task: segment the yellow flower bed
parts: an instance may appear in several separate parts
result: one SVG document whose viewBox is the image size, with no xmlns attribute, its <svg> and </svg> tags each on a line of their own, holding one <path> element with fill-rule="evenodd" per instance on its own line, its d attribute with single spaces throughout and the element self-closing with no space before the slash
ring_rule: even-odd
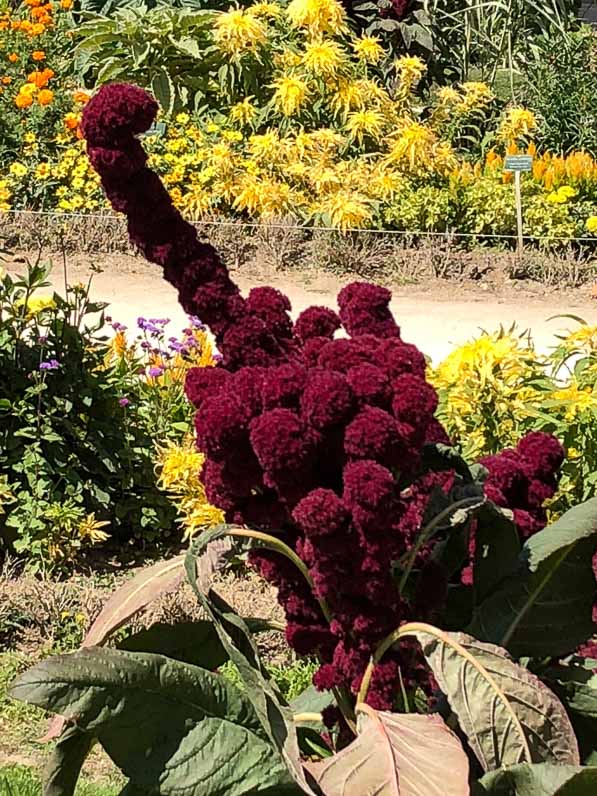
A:
<svg viewBox="0 0 597 796">
<path fill-rule="evenodd" d="M 287 6 L 271 1 L 218 13 L 212 30 L 213 46 L 235 67 L 238 86 L 261 64 L 258 99 L 250 93 L 232 96 L 229 86 L 220 86 L 218 107 L 198 119 L 186 111 L 167 120 L 167 135 L 147 137 L 145 144 L 150 153 L 150 165 L 160 173 L 176 205 L 190 218 L 215 215 L 265 219 L 290 217 L 301 223 L 330 226 L 343 230 L 359 227 L 386 227 L 418 231 L 451 229 L 482 235 L 515 233 L 515 214 L 512 175 L 503 172 L 504 155 L 523 151 L 534 155 L 533 173 L 524 178 L 526 233 L 543 238 L 597 235 L 597 162 L 581 151 L 564 157 L 537 153 L 532 139 L 540 125 L 530 110 L 515 106 L 506 108 L 494 130 L 495 146 L 481 162 L 473 163 L 454 145 L 460 131 L 489 118 L 495 99 L 488 86 L 478 81 L 435 90 L 423 108 L 418 89 L 427 67 L 416 55 L 390 60 L 376 36 L 358 36 L 350 31 L 343 6 L 336 0 L 294 0 Z M 0 209 L 42 206 L 67 212 L 107 210 L 97 177 L 90 168 L 77 135 L 81 104 L 88 98 L 71 88 L 58 130 L 44 156 L 40 140 L 23 143 L 25 155 L 0 174 Z M 13 91 L 12 104 L 32 101 L 29 107 L 17 108 L 25 120 L 34 103 L 38 113 L 55 104 L 52 94 L 58 78 L 44 60 L 49 45 L 36 43 L 30 54 L 34 66 Z"/>
</svg>

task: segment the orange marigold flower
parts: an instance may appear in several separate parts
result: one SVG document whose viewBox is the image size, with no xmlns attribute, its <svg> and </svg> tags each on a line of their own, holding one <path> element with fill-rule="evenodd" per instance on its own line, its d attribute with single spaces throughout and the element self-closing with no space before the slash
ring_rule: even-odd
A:
<svg viewBox="0 0 597 796">
<path fill-rule="evenodd" d="M 31 26 L 30 33 L 30 35 L 35 36 L 42 35 L 45 31 L 46 27 L 44 24 L 40 23 L 36 23 Z"/>
<path fill-rule="evenodd" d="M 14 63 L 18 61 L 18 55 L 15 53 L 10 53 L 8 56 L 8 60 L 12 63 Z"/>
<path fill-rule="evenodd" d="M 4 85 L 8 85 L 12 82 L 12 78 L 9 76 L 6 76 L 2 77 L 2 82 Z"/>
<path fill-rule="evenodd" d="M 80 119 L 80 115 L 72 112 L 66 114 L 64 118 L 64 124 L 67 129 L 72 130 L 76 130 L 78 127 Z"/>
<path fill-rule="evenodd" d="M 79 104 L 84 105 L 89 101 L 90 97 L 89 93 L 85 91 L 81 90 L 74 91 L 73 97 L 74 101 Z"/>
<path fill-rule="evenodd" d="M 41 61 L 45 59 L 45 52 L 42 50 L 36 50 L 32 52 L 32 59 L 35 61 Z"/>
<path fill-rule="evenodd" d="M 1 20 L 0 23 L 0 30 L 4 30 L 8 28 L 9 26 L 9 22 L 5 20 Z"/>
<path fill-rule="evenodd" d="M 34 8 L 39 6 L 42 4 L 41 0 L 25 0 L 25 5 L 30 6 L 28 7 Z"/>
<path fill-rule="evenodd" d="M 53 100 L 54 96 L 54 92 L 49 89 L 42 89 L 39 93 L 37 98 L 40 105 L 45 106 L 51 104 Z"/>
<path fill-rule="evenodd" d="M 73 4 L 73 0 L 61 0 L 60 4 L 62 9 L 67 10 L 71 9 Z"/>
<path fill-rule="evenodd" d="M 29 94 L 23 94 L 19 93 L 15 98 L 15 105 L 20 109 L 29 107 L 32 104 L 33 100 L 32 96 Z"/>
</svg>

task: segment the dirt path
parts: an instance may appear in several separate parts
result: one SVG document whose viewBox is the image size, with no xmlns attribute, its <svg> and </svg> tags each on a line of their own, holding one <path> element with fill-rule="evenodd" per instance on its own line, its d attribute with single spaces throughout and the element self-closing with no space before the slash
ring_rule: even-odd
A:
<svg viewBox="0 0 597 796">
<path fill-rule="evenodd" d="M 521 332 L 530 328 L 538 350 L 545 353 L 555 342 L 554 335 L 574 325 L 572 321 L 549 318 L 558 314 L 578 315 L 590 323 L 597 324 L 597 303 L 588 290 L 556 291 L 529 282 L 488 283 L 437 281 L 427 285 L 389 285 L 393 291 L 392 309 L 402 329 L 404 339 L 414 343 L 436 362 L 442 359 L 452 348 L 477 334 L 480 329 L 493 330 L 516 323 Z M 93 276 L 92 295 L 110 303 L 109 316 L 133 329 L 138 317 L 170 317 L 172 334 L 185 327 L 185 316 L 178 304 L 175 290 L 161 278 L 160 269 L 133 255 L 102 256 L 99 264 L 104 271 Z M 336 307 L 336 293 L 352 278 L 296 270 L 271 273 L 243 269 L 233 274 L 244 292 L 254 285 L 269 284 L 276 286 L 290 297 L 294 316 L 312 303 Z M 78 256 L 68 263 L 68 278 L 71 283 L 86 281 L 89 275 L 90 257 Z M 56 266 L 52 281 L 58 291 L 64 282 L 62 268 Z"/>
</svg>

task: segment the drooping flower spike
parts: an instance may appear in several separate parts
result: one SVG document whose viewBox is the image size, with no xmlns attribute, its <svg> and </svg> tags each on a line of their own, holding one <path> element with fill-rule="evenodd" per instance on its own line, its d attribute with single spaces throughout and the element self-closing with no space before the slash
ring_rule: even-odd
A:
<svg viewBox="0 0 597 796">
<path fill-rule="evenodd" d="M 222 359 L 216 367 L 190 370 L 186 382 L 187 395 L 196 408 L 197 447 L 206 455 L 202 478 L 208 500 L 225 512 L 226 520 L 275 533 L 299 555 L 307 569 L 314 589 L 290 561 L 271 551 L 253 551 L 250 561 L 276 588 L 287 619 L 287 640 L 298 654 L 318 655 L 321 665 L 313 681 L 321 689 L 339 686 L 357 693 L 369 657 L 382 639 L 406 619 L 433 619 L 446 596 L 447 576 L 431 558 L 433 541 L 419 546 L 412 565 L 420 573 L 416 595 L 399 594 L 391 565 L 414 549 L 432 491 L 451 489 L 453 472 L 421 472 L 422 449 L 427 442 L 450 442 L 434 415 L 438 396 L 425 379 L 426 359 L 416 347 L 403 341 L 390 309 L 390 291 L 362 281 L 345 286 L 338 296 L 339 313 L 320 307 L 307 308 L 293 324 L 289 299 L 273 287 L 254 288 L 244 299 L 215 250 L 198 239 L 195 229 L 180 216 L 158 177 L 147 166 L 147 157 L 137 137 L 152 125 L 158 106 L 149 94 L 133 86 L 114 84 L 103 87 L 86 105 L 81 125 L 90 159 L 115 210 L 126 213 L 130 238 L 149 260 L 162 266 L 165 278 L 177 289 L 182 308 L 212 329 Z M 512 454 L 517 464 L 488 461 L 488 490 L 501 506 L 518 497 L 516 474 L 506 476 L 506 469 L 518 466 L 524 474 L 527 493 L 513 507 L 520 512 L 523 536 L 543 525 L 542 501 L 552 493 L 561 459 L 557 441 L 532 436 Z M 430 676 L 416 645 L 403 645 L 398 652 L 390 652 L 375 669 L 366 700 L 376 708 L 390 709 L 402 682 L 406 687 L 429 686 Z M 332 621 L 325 618 L 319 601 L 325 601 Z"/>
</svg>

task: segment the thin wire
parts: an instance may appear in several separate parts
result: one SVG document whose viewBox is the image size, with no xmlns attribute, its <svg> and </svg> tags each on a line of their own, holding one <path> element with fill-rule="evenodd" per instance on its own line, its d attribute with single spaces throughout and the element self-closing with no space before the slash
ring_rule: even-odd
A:
<svg viewBox="0 0 597 796">
<path fill-rule="evenodd" d="M 398 230 L 386 230 L 370 228 L 346 228 L 341 230 L 335 227 L 325 226 L 310 226 L 295 224 L 234 221 L 195 219 L 186 219 L 192 224 L 196 225 L 262 229 L 294 230 L 313 233 L 322 232 L 350 233 L 421 237 L 419 236 L 449 238 L 474 238 L 508 240 L 517 240 L 517 235 L 491 233 L 476 233 L 448 231 Z M 112 220 L 124 220 L 124 216 L 117 215 L 112 213 L 81 213 L 71 212 L 57 213 L 52 211 L 38 210 L 24 210 L 10 209 L 2 213 L 18 216 L 33 215 L 51 217 L 57 219 L 70 218 Z M 539 241 L 584 242 L 595 243 L 597 238 L 584 236 L 571 238 L 562 236 L 537 236 L 524 234 L 524 239 L 530 241 Z"/>
</svg>

